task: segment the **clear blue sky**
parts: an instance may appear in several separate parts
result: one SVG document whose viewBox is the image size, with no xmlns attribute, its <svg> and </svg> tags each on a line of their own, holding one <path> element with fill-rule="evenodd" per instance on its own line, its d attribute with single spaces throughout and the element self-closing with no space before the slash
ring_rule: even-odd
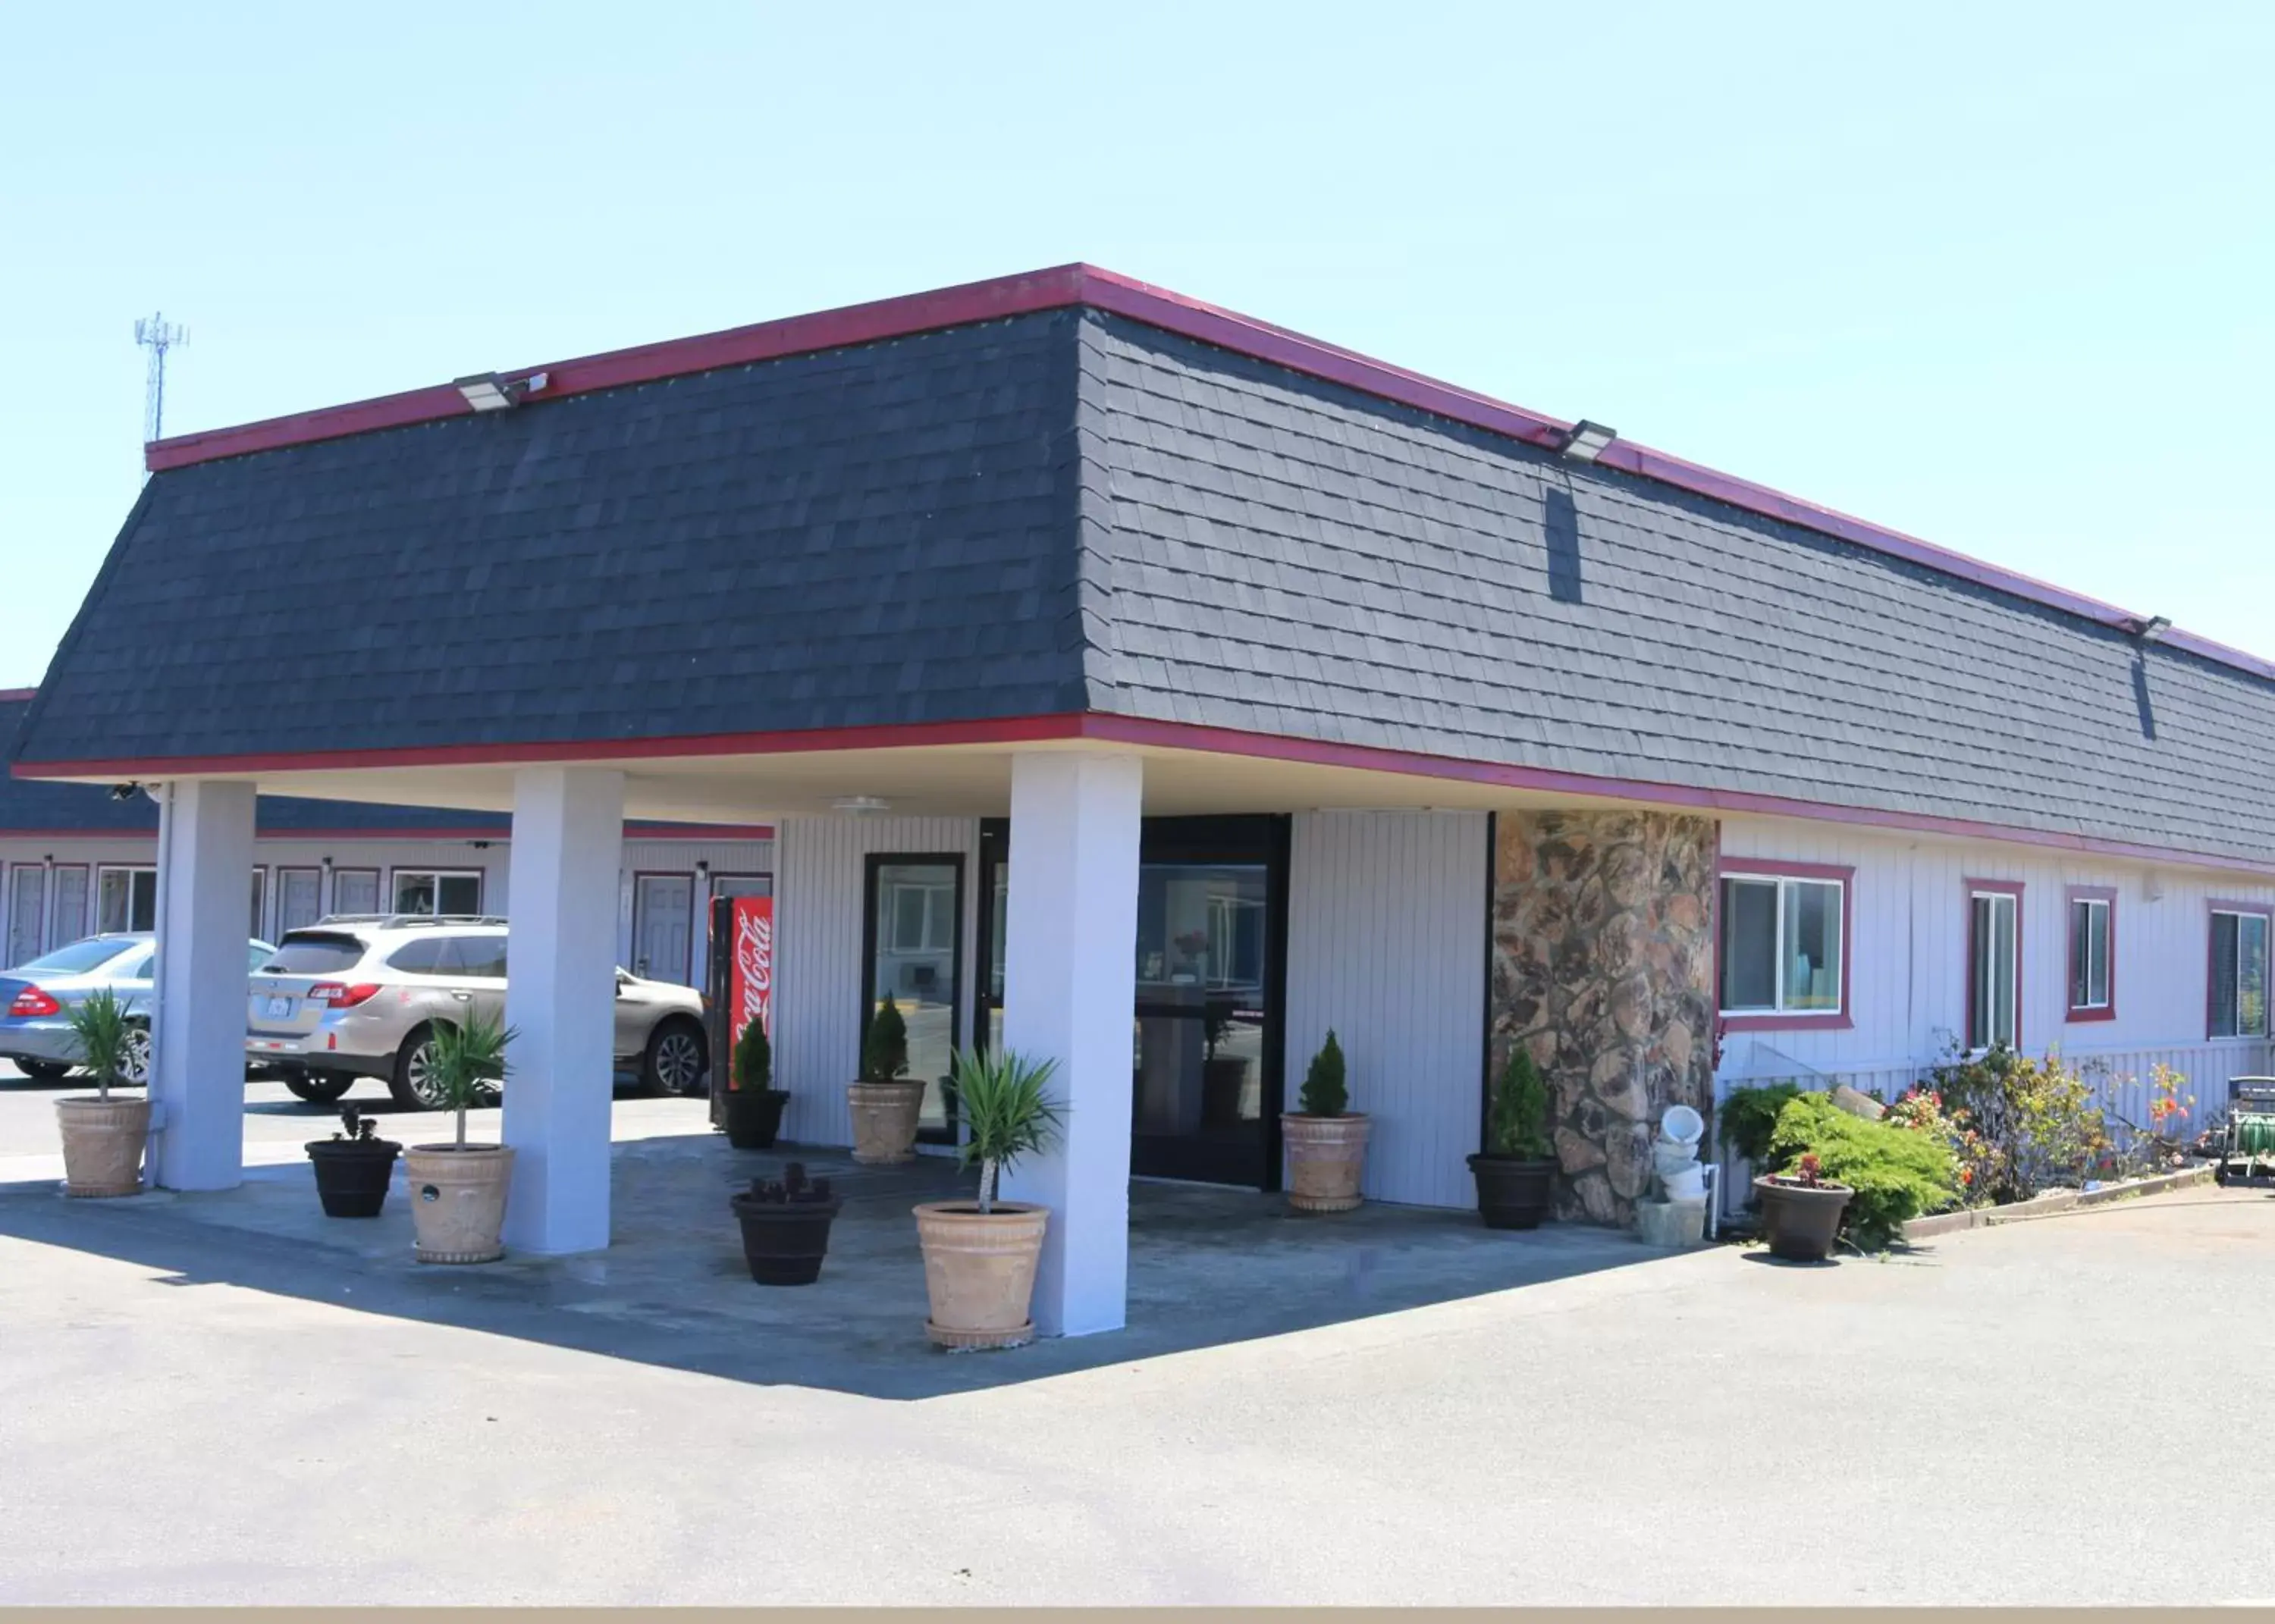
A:
<svg viewBox="0 0 2275 1624">
<path fill-rule="evenodd" d="M 131 324 L 157 307 L 193 329 L 170 375 L 167 430 L 178 432 L 1081 258 L 1550 413 L 1607 421 L 1628 436 L 2274 655 L 2275 233 L 2275 5 L 1395 5 L 914 7 L 639 5 L 49 6 L 11 11 L 0 47 L 0 684 L 36 682 L 136 493 L 143 363 Z"/>
</svg>

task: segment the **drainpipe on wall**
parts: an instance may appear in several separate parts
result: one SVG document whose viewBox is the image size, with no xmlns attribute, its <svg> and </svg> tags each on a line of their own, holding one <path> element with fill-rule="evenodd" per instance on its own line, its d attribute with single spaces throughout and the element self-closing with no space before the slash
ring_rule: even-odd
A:
<svg viewBox="0 0 2275 1624">
<path fill-rule="evenodd" d="M 150 1103 L 149 1127 L 144 1161 L 143 1188 L 155 1189 L 161 1143 L 165 1128 L 164 1108 L 156 1093 L 157 1058 L 162 1039 L 164 979 L 158 955 L 163 951 L 168 915 L 167 899 L 171 878 L 170 857 L 175 787 L 171 781 L 145 789 L 159 804 L 156 883 L 154 912 L 154 950 L 148 1047 L 145 1079 L 146 1098 Z"/>
</svg>

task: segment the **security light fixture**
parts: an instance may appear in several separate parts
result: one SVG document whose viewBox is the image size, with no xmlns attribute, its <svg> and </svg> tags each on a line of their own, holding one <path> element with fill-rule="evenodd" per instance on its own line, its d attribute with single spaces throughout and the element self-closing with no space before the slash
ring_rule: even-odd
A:
<svg viewBox="0 0 2275 1624">
<path fill-rule="evenodd" d="M 889 803 L 879 797 L 863 795 L 837 797 L 831 804 L 835 810 L 857 815 L 881 812 L 888 810 Z"/>
<path fill-rule="evenodd" d="M 1617 436 L 1616 430 L 1583 419 L 1568 431 L 1561 450 L 1562 455 L 1578 461 L 1592 463 Z"/>
<path fill-rule="evenodd" d="M 455 386 L 475 412 L 485 412 L 509 408 L 518 404 L 528 388 L 527 383 L 510 381 L 494 373 L 456 379 Z"/>
<path fill-rule="evenodd" d="M 131 782 L 115 784 L 110 790 L 110 797 L 114 801 L 124 802 L 133 798 L 140 788 L 139 784 Z"/>
<path fill-rule="evenodd" d="M 2160 641 L 2172 626 L 2172 622 L 2168 616 L 2158 616 L 2132 622 L 2133 634 L 2143 644 L 2152 644 Z"/>
</svg>

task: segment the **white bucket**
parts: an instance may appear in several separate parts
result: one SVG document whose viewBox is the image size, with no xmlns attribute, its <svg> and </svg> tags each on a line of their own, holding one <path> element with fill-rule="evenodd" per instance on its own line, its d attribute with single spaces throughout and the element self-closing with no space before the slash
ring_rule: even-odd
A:
<svg viewBox="0 0 2275 1624">
<path fill-rule="evenodd" d="M 1662 1116 L 1659 1137 L 1662 1142 L 1696 1146 L 1703 1136 L 1704 1122 L 1699 1113 L 1689 1106 L 1676 1105 L 1668 1108 Z"/>
<path fill-rule="evenodd" d="M 1661 1176 L 1667 1197 L 1670 1201 L 1683 1201 L 1703 1199 L 1704 1195 L 1704 1170 L 1694 1161 L 1682 1171 L 1671 1173 L 1662 1170 Z"/>
<path fill-rule="evenodd" d="M 1661 1139 L 1654 1144 L 1652 1150 L 1654 1169 L 1663 1176 L 1697 1165 L 1697 1152 L 1695 1146 L 1672 1144 Z"/>
</svg>

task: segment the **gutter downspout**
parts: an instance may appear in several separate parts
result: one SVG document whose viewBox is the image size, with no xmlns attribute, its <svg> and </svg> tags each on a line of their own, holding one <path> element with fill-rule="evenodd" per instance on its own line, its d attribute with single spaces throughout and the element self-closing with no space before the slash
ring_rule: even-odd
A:
<svg viewBox="0 0 2275 1624">
<path fill-rule="evenodd" d="M 174 782 L 169 781 L 159 786 L 145 786 L 159 806 L 156 885 L 154 914 L 153 987 L 145 1081 L 146 1097 L 151 1106 L 144 1161 L 143 1186 L 147 1190 L 156 1189 L 161 1143 L 166 1126 L 163 1103 L 157 1098 L 156 1082 L 164 1001 L 164 948 L 168 919 L 168 895 L 172 878 L 170 851 L 173 829 Z"/>
</svg>

